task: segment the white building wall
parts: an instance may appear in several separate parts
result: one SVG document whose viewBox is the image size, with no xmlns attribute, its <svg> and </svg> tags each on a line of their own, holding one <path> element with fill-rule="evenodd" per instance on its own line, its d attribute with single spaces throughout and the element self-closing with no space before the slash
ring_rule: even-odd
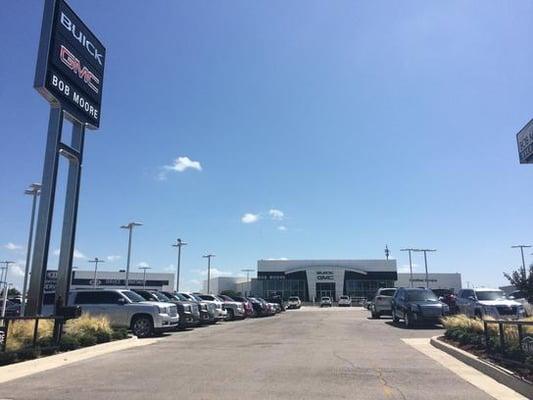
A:
<svg viewBox="0 0 533 400">
<path fill-rule="evenodd" d="M 214 294 L 219 294 L 223 291 L 228 290 L 239 291 L 237 285 L 241 283 L 246 281 L 246 277 L 215 277 L 210 279 L 210 292 Z M 207 294 L 207 280 L 202 281 L 202 292 Z"/>
<path fill-rule="evenodd" d="M 429 288 L 434 289 L 453 289 L 457 291 L 462 288 L 461 273 L 428 273 Z M 396 287 L 410 287 L 410 273 L 398 273 L 398 281 L 396 281 Z M 413 273 L 413 287 L 425 287 L 425 280 L 426 278 L 425 273 Z"/>
<path fill-rule="evenodd" d="M 174 291 L 175 285 L 175 273 L 146 272 L 146 288 L 151 289 L 155 289 L 169 291 Z M 97 271 L 96 286 L 106 288 L 125 288 L 125 272 L 113 271 Z M 93 286 L 94 276 L 94 270 L 74 270 L 71 289 L 82 288 L 87 288 Z M 130 272 L 129 277 L 129 282 L 130 288 L 143 288 L 143 272 Z M 157 285 L 150 285 L 151 282 L 157 282 Z"/>
</svg>

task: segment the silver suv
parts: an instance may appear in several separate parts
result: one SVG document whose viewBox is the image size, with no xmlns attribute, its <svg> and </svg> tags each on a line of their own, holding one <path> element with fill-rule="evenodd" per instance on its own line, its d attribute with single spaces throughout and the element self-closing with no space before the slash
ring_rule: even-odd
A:
<svg viewBox="0 0 533 400">
<path fill-rule="evenodd" d="M 461 289 L 458 293 L 456 301 L 459 312 L 471 317 L 483 318 L 489 316 L 498 319 L 517 319 L 525 316 L 525 311 L 523 305 L 516 301 L 507 299 L 506 300 L 504 292 L 498 289 L 480 288 L 475 289 Z"/>
<path fill-rule="evenodd" d="M 161 332 L 173 330 L 178 326 L 179 318 L 175 304 L 160 302 L 147 302 L 139 295 L 129 290 L 119 289 L 95 289 L 93 290 L 80 290 L 71 292 L 69 298 L 69 305 L 78 305 L 82 308 L 82 313 L 87 313 L 93 315 L 101 315 L 107 317 L 113 326 L 123 326 L 131 329 L 133 334 L 141 338 L 150 336 L 157 332 Z"/>
<path fill-rule="evenodd" d="M 396 288 L 380 288 L 377 292 L 370 305 L 368 309 L 371 311 L 372 318 L 379 318 L 383 315 L 391 315 L 392 311 L 391 302 L 394 295 L 396 291 Z"/>
</svg>

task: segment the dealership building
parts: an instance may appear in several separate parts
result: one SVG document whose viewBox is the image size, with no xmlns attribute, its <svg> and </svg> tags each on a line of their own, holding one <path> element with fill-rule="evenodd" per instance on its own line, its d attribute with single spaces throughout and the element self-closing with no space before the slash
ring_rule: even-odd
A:
<svg viewBox="0 0 533 400">
<path fill-rule="evenodd" d="M 274 295 L 280 295 L 286 299 L 290 296 L 297 296 L 306 301 L 312 301 L 323 296 L 328 296 L 338 300 L 341 295 L 348 295 L 352 297 L 372 297 L 380 287 L 425 287 L 426 277 L 424 273 L 414 273 L 411 279 L 410 273 L 398 273 L 396 260 L 388 260 L 376 259 L 374 260 L 258 260 L 257 265 L 257 277 L 248 282 L 241 277 L 220 277 L 212 278 L 210 282 L 211 293 L 219 293 L 225 290 L 236 291 L 246 295 L 268 298 Z M 461 275 L 457 273 L 429 273 L 428 278 L 428 286 L 433 289 L 452 289 L 457 292 L 461 287 Z"/>
</svg>

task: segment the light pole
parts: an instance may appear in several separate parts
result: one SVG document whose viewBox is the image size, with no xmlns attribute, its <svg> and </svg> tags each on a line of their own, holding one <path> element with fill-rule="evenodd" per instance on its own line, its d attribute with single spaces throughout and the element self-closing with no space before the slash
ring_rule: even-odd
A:
<svg viewBox="0 0 533 400">
<path fill-rule="evenodd" d="M 7 301 L 7 296 L 8 286 L 7 281 L 9 265 L 14 263 L 13 261 L 9 261 L 5 260 L 0 262 L 6 266 L 1 269 L 6 271 L 2 273 L 3 280 L 3 300 L 1 316 L 3 318 L 5 317 Z M 3 320 L 2 321 L 2 322 L 5 326 L 5 321 Z"/>
<path fill-rule="evenodd" d="M 522 261 L 522 272 L 524 276 L 525 278 L 526 276 L 526 270 L 524 252 L 524 248 L 530 248 L 533 246 L 529 245 L 514 245 L 510 247 L 513 248 L 520 248 Z"/>
<path fill-rule="evenodd" d="M 94 263 L 95 265 L 94 273 L 93 278 L 93 287 L 96 287 L 97 277 L 97 273 L 98 265 L 99 263 L 103 263 L 105 262 L 97 257 L 96 257 L 92 260 L 87 261 L 90 263 Z"/>
<path fill-rule="evenodd" d="M 174 247 L 178 247 L 178 260 L 177 267 L 176 286 L 176 292 L 179 292 L 180 274 L 180 269 L 181 251 L 181 247 L 186 245 L 188 244 L 184 242 L 179 238 L 178 237 L 176 244 L 171 245 Z"/>
<path fill-rule="evenodd" d="M 125 288 L 128 289 L 129 287 L 129 274 L 130 268 L 131 250 L 132 236 L 132 232 L 133 228 L 138 226 L 142 226 L 142 223 L 135 222 L 131 222 L 126 225 L 123 225 L 119 228 L 124 229 L 128 229 L 129 231 L 128 245 L 127 264 L 126 269 Z"/>
<path fill-rule="evenodd" d="M 417 251 L 417 249 L 411 248 L 405 248 L 400 250 L 401 251 L 408 251 L 409 257 L 410 275 L 410 287 L 413 287 L 413 277 L 412 258 L 412 253 L 413 251 Z"/>
<path fill-rule="evenodd" d="M 143 270 L 143 288 L 146 288 L 146 270 L 148 270 L 152 268 L 148 266 L 142 266 L 144 267 L 139 267 L 139 269 Z"/>
<path fill-rule="evenodd" d="M 436 252 L 436 249 L 417 249 L 413 251 L 419 252 L 423 252 L 424 254 L 425 269 L 426 283 L 426 288 L 429 288 L 428 266 L 427 263 L 427 252 Z"/>
<path fill-rule="evenodd" d="M 26 261 L 24 277 L 22 290 L 21 309 L 21 315 L 24 316 L 25 314 L 26 298 L 27 285 L 29 276 L 29 272 L 31 256 L 32 240 L 33 240 L 34 224 L 37 198 L 40 195 L 41 185 L 40 183 L 33 183 L 26 189 L 24 193 L 28 195 L 32 196 L 32 209 L 31 214 L 29 235 L 27 247 Z"/>
<path fill-rule="evenodd" d="M 389 248 L 388 250 L 388 245 L 386 245 L 385 248 L 384 253 L 385 251 L 386 260 L 389 260 L 390 252 Z"/>
<path fill-rule="evenodd" d="M 254 269 L 241 269 L 242 272 L 246 272 L 246 278 L 247 286 L 250 282 L 249 275 L 249 273 L 254 271 Z M 249 292 L 251 292 L 251 285 L 249 285 Z M 248 294 L 244 293 L 245 296 Z"/>
<path fill-rule="evenodd" d="M 211 259 L 213 257 L 215 257 L 215 255 L 211 254 L 207 254 L 209 255 L 204 255 L 203 258 L 207 258 L 208 259 L 208 263 L 207 282 L 207 294 L 211 293 L 210 292 L 210 277 Z"/>
</svg>

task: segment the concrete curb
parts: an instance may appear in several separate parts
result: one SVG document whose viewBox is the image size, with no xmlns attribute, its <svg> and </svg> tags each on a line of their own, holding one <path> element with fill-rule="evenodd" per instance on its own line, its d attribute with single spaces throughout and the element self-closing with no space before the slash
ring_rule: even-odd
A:
<svg viewBox="0 0 533 400">
<path fill-rule="evenodd" d="M 489 376 L 498 382 L 523 395 L 527 398 L 533 399 L 533 385 L 525 381 L 518 377 L 510 371 L 502 367 L 495 365 L 465 351 L 448 344 L 438 339 L 438 336 L 434 336 L 430 340 L 431 345 L 477 370 Z"/>
<path fill-rule="evenodd" d="M 6 382 L 66 365 L 98 356 L 122 350 L 151 344 L 161 340 L 160 338 L 140 339 L 133 337 L 132 338 L 114 341 L 100 344 L 80 349 L 17 363 L 0 367 L 0 383 Z"/>
</svg>

